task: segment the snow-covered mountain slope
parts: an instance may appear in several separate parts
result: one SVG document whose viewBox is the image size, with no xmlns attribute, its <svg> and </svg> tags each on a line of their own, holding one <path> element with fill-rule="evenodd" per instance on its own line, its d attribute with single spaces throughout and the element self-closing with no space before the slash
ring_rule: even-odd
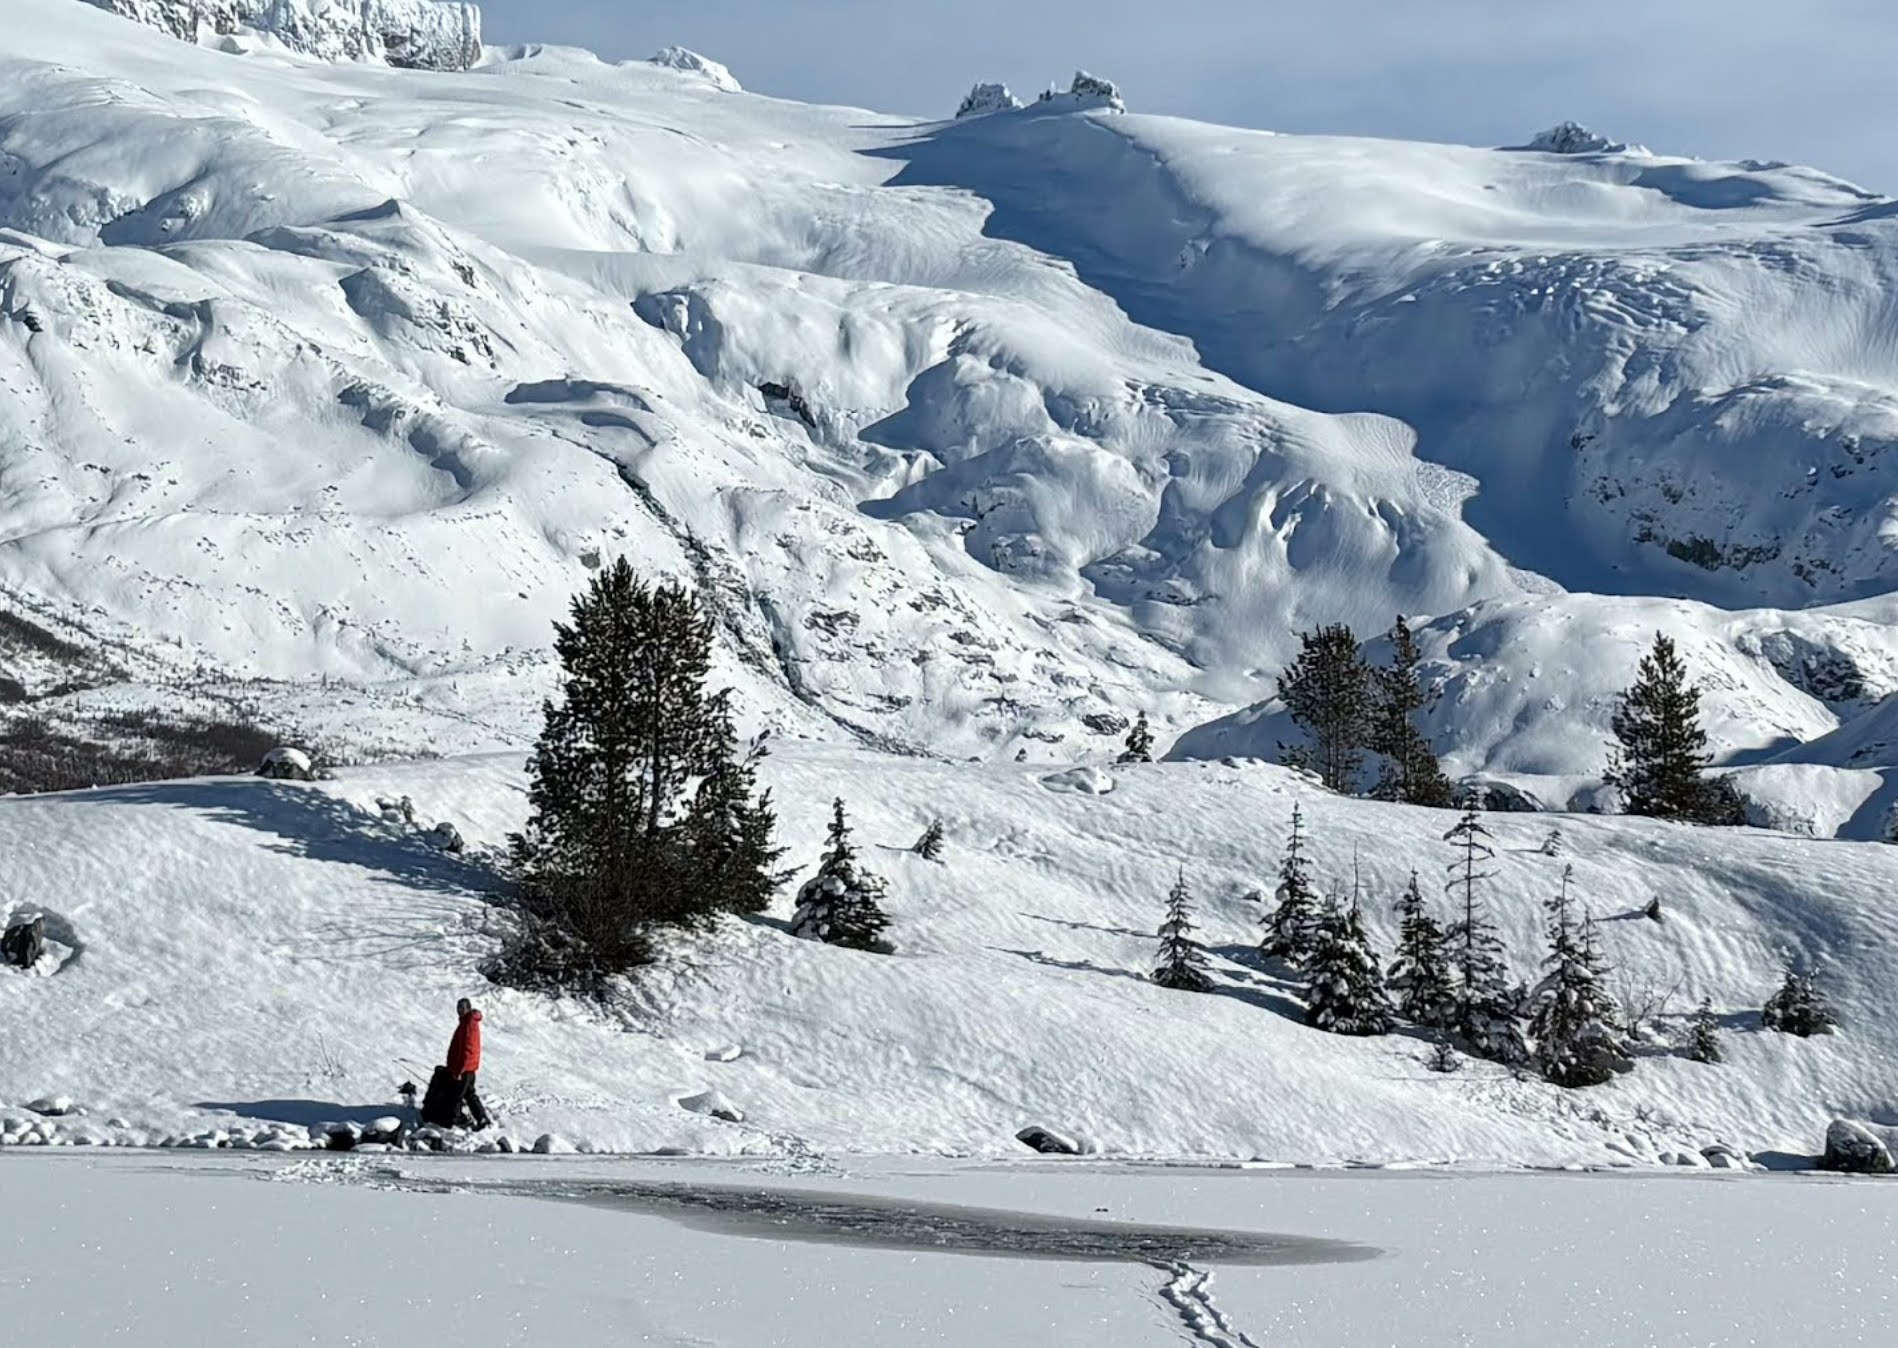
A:
<svg viewBox="0 0 1898 1348">
<path fill-rule="evenodd" d="M 1828 735 L 1898 686 L 1882 447 L 1890 376 L 1886 207 L 1811 170 L 1693 163 L 1605 149 L 1563 154 L 1270 136 L 1117 113 L 1102 81 L 1027 107 L 930 125 L 756 97 L 689 52 L 615 66 L 570 49 L 491 50 L 468 72 L 325 63 L 267 44 L 214 52 L 70 0 L 13 0 L 0 42 L 0 589 L 7 605 L 111 673 L 1 666 L 51 716 L 88 706 L 226 696 L 355 754 L 520 744 L 548 681 L 547 626 L 603 557 L 697 579 L 719 607 L 727 668 L 753 721 L 930 753 L 1068 758 L 1107 750 L 1136 709 L 1223 752 L 1246 750 L 1223 717 L 1251 718 L 1304 626 L 1341 619 L 1370 635 L 1400 611 L 1425 619 L 1446 696 L 1435 727 L 1458 767 L 1580 781 L 1600 771 L 1605 710 L 1652 624 L 1675 633 L 1704 677 L 1720 747 L 1746 762 Z"/>
<path fill-rule="evenodd" d="M 1260 906 L 1244 895 L 1270 883 L 1294 802 L 1304 806 L 1319 882 L 1347 888 L 1358 865 L 1375 940 L 1388 951 L 1395 898 L 1413 866 L 1438 901 L 1449 813 L 1339 800 L 1274 767 L 1175 763 L 1073 773 L 1028 766 L 951 764 L 807 742 L 788 744 L 765 764 L 802 877 L 814 862 L 832 794 L 846 796 L 865 864 L 889 878 L 894 955 L 874 956 L 794 939 L 782 928 L 794 882 L 767 919 L 692 941 L 641 981 L 645 1007 L 625 1027 L 548 999 L 484 987 L 475 967 L 490 943 L 479 872 L 376 816 L 378 796 L 412 796 L 419 825 L 450 819 L 476 847 L 497 843 L 523 816 L 518 756 L 356 770 L 317 786 L 209 780 L 0 801 L 0 835 L 13 902 L 48 909 L 50 931 L 78 953 L 49 978 L 0 971 L 0 1023 L 29 1029 L 0 1036 L 0 1099 L 68 1095 L 91 1111 L 76 1128 L 123 1117 L 133 1138 L 250 1121 L 369 1117 L 387 1111 L 395 1084 L 443 1051 L 456 996 L 473 992 L 485 1009 L 484 1093 L 515 1136 L 552 1130 L 602 1148 L 791 1154 L 815 1151 L 1024 1154 L 1014 1134 L 1032 1124 L 1074 1134 L 1107 1153 L 1336 1160 L 1647 1164 L 1714 1144 L 1810 1156 L 1833 1114 L 1888 1119 L 1898 1087 L 1888 895 L 1898 880 L 1898 850 L 1593 817 L 1491 816 L 1500 854 L 1490 902 L 1521 976 L 1539 959 L 1544 901 L 1572 863 L 1575 894 L 1599 919 L 1617 990 L 1677 990 L 1663 1026 L 1674 1035 L 1703 995 L 1727 1025 L 1723 1066 L 1647 1054 L 1611 1085 L 1576 1093 L 1475 1062 L 1451 1079 L 1425 1070 L 1421 1039 L 1342 1039 L 1304 1027 L 1294 991 L 1257 964 Z M 1147 982 L 1166 891 L 1182 871 L 1195 892 L 1219 991 L 1171 993 Z M 1840 1014 L 1840 1033 L 1808 1041 L 1758 1030 L 1756 1017 L 1788 954 L 1815 968 Z M 946 826 L 943 860 L 927 863 L 906 850 L 933 818 Z M 734 1125 L 693 1110 L 712 1091 L 745 1117 Z M 1551 821 L 1562 827 L 1562 856 L 1541 853 Z M 1640 915 L 1659 895 L 1664 922 Z"/>
<path fill-rule="evenodd" d="M 1508 558 L 1573 588 L 1796 606 L 1886 592 L 1898 567 L 1892 506 L 1898 335 L 1891 288 L 1898 244 L 1890 203 L 1822 173 L 1780 165 L 1710 164 L 1623 150 L 1554 154 L 1243 132 L 1154 117 L 1052 120 L 1019 115 L 952 124 L 906 149 L 903 182 L 960 185 L 994 200 L 996 233 L 1060 251 L 1140 320 L 1192 337 L 1213 368 L 1307 407 L 1387 412 L 1417 428 L 1421 456 L 1471 475 L 1482 487 L 1466 513 Z"/>
</svg>

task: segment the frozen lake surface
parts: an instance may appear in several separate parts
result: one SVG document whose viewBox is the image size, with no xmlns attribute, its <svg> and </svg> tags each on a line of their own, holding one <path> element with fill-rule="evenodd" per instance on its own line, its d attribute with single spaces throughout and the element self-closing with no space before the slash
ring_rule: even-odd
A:
<svg viewBox="0 0 1898 1348">
<path fill-rule="evenodd" d="M 820 1348 L 1031 1345 L 1246 1348 L 1389 1344 L 1574 1348 L 1797 1343 L 1804 1348 L 1897 1343 L 1898 1183 L 1784 1175 L 1244 1171 L 1094 1164 L 981 1165 L 911 1158 L 824 1163 L 373 1156 L 289 1157 L 18 1151 L 0 1152 L 0 1284 L 12 1341 L 143 1348 L 444 1343 L 519 1348 Z"/>
</svg>

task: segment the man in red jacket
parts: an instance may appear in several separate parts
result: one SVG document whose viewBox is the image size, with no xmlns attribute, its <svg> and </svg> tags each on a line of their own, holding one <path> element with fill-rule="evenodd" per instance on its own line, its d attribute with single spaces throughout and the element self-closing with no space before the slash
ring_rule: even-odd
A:
<svg viewBox="0 0 1898 1348">
<path fill-rule="evenodd" d="M 481 1057 L 481 1027 L 482 1015 L 466 997 L 457 1002 L 458 1024 L 447 1053 L 446 1064 L 449 1073 L 459 1081 L 459 1096 L 455 1113 L 458 1120 L 466 1113 L 477 1131 L 489 1126 L 490 1118 L 476 1090 L 476 1083 Z"/>
</svg>

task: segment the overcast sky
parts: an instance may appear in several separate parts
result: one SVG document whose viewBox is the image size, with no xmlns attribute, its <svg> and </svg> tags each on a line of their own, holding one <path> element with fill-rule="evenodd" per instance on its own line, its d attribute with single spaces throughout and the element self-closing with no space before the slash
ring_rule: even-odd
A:
<svg viewBox="0 0 1898 1348">
<path fill-rule="evenodd" d="M 1544 126 L 1569 118 L 1664 153 L 1807 162 L 1898 194 L 1898 81 L 1890 72 L 1898 37 L 1898 7 L 1889 0 L 1212 0 L 496 0 L 481 0 L 489 42 L 572 42 L 613 58 L 642 57 L 673 43 L 722 60 L 751 91 L 900 113 L 946 115 L 976 79 L 1000 79 L 1027 95 L 1082 66 L 1119 82 L 1132 109 L 1280 130 L 1365 133 L 1481 144 L 1516 143 Z"/>
</svg>

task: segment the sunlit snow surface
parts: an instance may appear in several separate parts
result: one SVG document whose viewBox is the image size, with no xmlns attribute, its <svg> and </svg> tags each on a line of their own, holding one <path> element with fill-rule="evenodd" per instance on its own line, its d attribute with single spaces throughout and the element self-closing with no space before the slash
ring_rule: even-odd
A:
<svg viewBox="0 0 1898 1348">
<path fill-rule="evenodd" d="M 1890 204 L 1815 170 L 1614 152 L 1560 155 L 1246 132 L 1055 102 L 938 124 L 748 96 L 683 55 L 614 65 L 566 48 L 491 49 L 471 72 L 412 71 L 198 47 L 70 0 L 10 0 L 0 56 L 0 601 L 94 653 L 96 690 L 56 695 L 40 711 L 235 697 L 352 755 L 519 746 L 549 680 L 548 625 L 604 558 L 693 579 L 716 603 L 724 662 L 752 724 L 943 755 L 1072 760 L 1110 751 L 1115 720 L 1145 707 L 1166 740 L 1271 753 L 1279 731 L 1224 721 L 1265 700 L 1300 628 L 1342 619 L 1371 635 L 1410 613 L 1445 694 L 1431 725 L 1457 770 L 1510 774 L 1558 806 L 1602 769 L 1609 705 L 1654 629 L 1672 631 L 1705 689 L 1710 728 L 1774 823 L 1876 837 L 1892 799 L 1890 738 L 1860 724 L 1897 685 L 1892 445 L 1898 444 Z M 37 696 L 73 683 L 76 671 L 10 652 L 7 674 Z"/>
</svg>

